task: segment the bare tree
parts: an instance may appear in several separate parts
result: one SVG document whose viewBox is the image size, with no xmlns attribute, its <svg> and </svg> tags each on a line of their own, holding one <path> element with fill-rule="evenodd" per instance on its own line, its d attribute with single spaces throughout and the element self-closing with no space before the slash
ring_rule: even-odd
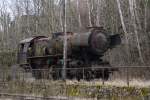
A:
<svg viewBox="0 0 150 100">
<path fill-rule="evenodd" d="M 137 19 L 139 24 L 139 19 L 137 17 L 136 6 L 136 1 L 134 0 L 129 0 L 130 12 L 132 17 L 131 17 L 133 22 L 132 22 L 134 29 L 134 31 L 136 38 L 138 51 L 141 62 L 144 64 L 144 60 L 143 60 L 141 48 L 138 34 L 138 28 L 136 24 L 136 19 Z"/>
</svg>

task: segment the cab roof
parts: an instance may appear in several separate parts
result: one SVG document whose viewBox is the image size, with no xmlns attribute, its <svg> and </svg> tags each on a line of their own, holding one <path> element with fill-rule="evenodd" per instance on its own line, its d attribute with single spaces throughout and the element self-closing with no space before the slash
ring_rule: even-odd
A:
<svg viewBox="0 0 150 100">
<path fill-rule="evenodd" d="M 33 37 L 27 38 L 23 40 L 20 41 L 20 44 L 32 42 L 34 40 L 44 38 L 49 38 L 45 36 L 35 36 Z"/>
</svg>

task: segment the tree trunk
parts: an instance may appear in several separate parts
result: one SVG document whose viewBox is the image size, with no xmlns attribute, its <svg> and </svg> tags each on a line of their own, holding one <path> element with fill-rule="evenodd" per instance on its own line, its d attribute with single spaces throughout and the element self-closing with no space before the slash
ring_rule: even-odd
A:
<svg viewBox="0 0 150 100">
<path fill-rule="evenodd" d="M 144 60 L 142 56 L 141 47 L 140 47 L 139 37 L 138 37 L 138 30 L 137 30 L 138 29 L 136 24 L 136 18 L 137 16 L 135 14 L 136 11 L 135 11 L 136 9 L 135 9 L 136 7 L 135 6 L 137 6 L 135 5 L 136 1 L 135 0 L 129 0 L 129 6 L 131 6 L 129 7 L 130 8 L 130 13 L 131 13 L 131 20 L 133 20 L 132 24 L 133 24 L 133 27 L 134 27 L 134 32 L 136 37 L 136 41 L 137 41 L 138 54 L 139 53 L 140 60 L 142 64 L 144 64 Z M 135 8 L 134 8 L 135 7 Z"/>
</svg>

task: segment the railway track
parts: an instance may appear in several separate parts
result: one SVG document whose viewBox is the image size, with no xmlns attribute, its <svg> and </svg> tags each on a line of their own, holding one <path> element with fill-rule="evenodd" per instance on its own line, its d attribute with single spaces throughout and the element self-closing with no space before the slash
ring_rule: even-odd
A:
<svg viewBox="0 0 150 100">
<path fill-rule="evenodd" d="M 28 95 L 18 94 L 4 93 L 0 93 L 0 100 L 69 100 L 68 97 L 58 96 L 42 97 L 44 96 L 34 96 Z"/>
<path fill-rule="evenodd" d="M 75 97 L 70 97 L 56 96 L 42 97 L 44 96 L 33 96 L 29 95 L 17 94 L 3 93 L 0 93 L 0 100 L 98 100 L 95 98 L 89 98 Z"/>
</svg>

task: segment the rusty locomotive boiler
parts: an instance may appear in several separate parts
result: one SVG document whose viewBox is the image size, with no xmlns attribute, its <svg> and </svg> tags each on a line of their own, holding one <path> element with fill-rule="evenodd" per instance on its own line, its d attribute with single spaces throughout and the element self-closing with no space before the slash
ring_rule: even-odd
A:
<svg viewBox="0 0 150 100">
<path fill-rule="evenodd" d="M 84 78 L 88 80 L 91 79 L 98 78 L 102 78 L 106 80 L 109 78 L 110 74 L 114 69 L 104 68 L 106 69 L 99 69 L 98 67 L 110 67 L 112 66 L 108 63 L 110 62 L 103 61 L 102 57 L 107 50 L 112 48 L 121 43 L 120 35 L 118 34 L 112 35 L 105 30 L 101 28 L 92 28 L 89 32 L 81 33 L 79 33 L 67 32 L 67 62 L 66 77 L 69 79 L 77 78 L 78 80 Z M 38 36 L 25 39 L 21 41 L 20 41 L 18 53 L 18 62 L 20 66 L 26 69 L 30 68 L 34 70 L 43 69 L 51 69 L 52 73 L 50 73 L 53 78 L 54 79 L 58 79 L 62 78 L 63 57 L 63 49 L 64 33 L 62 32 L 58 32 L 56 33 L 52 33 L 51 37 L 42 36 Z M 37 75 L 36 71 L 32 71 L 34 76 L 37 78 L 40 78 L 40 70 Z M 82 67 L 84 69 L 84 73 L 82 69 Z M 97 67 L 97 68 L 93 68 L 93 67 Z"/>
</svg>

